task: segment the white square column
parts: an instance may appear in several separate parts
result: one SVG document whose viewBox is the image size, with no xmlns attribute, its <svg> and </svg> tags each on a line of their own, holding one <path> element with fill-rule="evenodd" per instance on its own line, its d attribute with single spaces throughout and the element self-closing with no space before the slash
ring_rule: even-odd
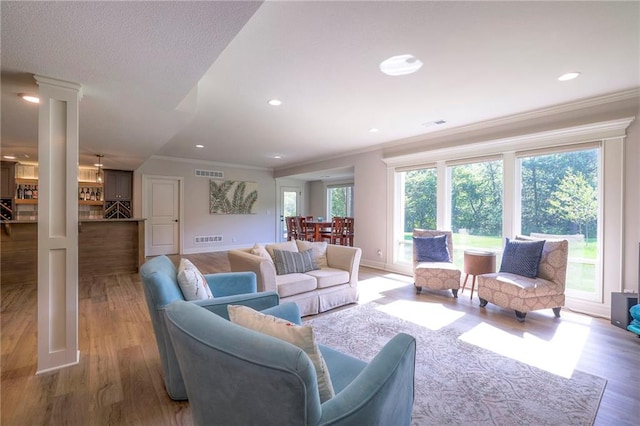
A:
<svg viewBox="0 0 640 426">
<path fill-rule="evenodd" d="M 78 336 L 78 204 L 77 200 L 79 135 L 79 102 L 82 96 L 80 84 L 35 75 L 39 89 L 38 184 L 39 188 L 38 213 L 38 352 L 37 374 L 79 363 Z"/>
</svg>

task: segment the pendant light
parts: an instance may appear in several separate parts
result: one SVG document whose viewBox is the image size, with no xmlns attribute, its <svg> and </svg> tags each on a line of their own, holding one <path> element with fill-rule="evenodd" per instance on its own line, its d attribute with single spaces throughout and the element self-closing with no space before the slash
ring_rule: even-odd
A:
<svg viewBox="0 0 640 426">
<path fill-rule="evenodd" d="M 102 183 L 103 181 L 103 176 L 102 165 L 101 161 L 104 156 L 105 155 L 99 154 L 95 155 L 98 157 L 98 163 L 97 165 L 98 169 L 96 175 L 96 182 L 98 183 Z"/>
</svg>

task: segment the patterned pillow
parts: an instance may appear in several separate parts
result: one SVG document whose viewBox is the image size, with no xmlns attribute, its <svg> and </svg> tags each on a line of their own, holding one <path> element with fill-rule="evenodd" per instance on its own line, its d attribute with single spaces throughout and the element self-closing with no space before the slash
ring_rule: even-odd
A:
<svg viewBox="0 0 640 426">
<path fill-rule="evenodd" d="M 313 328 L 310 326 L 301 326 L 279 318 L 269 315 L 263 314 L 245 306 L 228 305 L 228 310 L 230 321 L 239 325 L 270 336 L 283 340 L 296 346 L 303 350 L 309 357 L 314 365 L 316 371 L 321 402 L 324 402 L 332 398 L 335 394 L 327 366 L 315 339 Z"/>
<path fill-rule="evenodd" d="M 277 275 L 283 275 L 293 273 L 302 273 L 313 270 L 319 269 L 313 258 L 313 250 L 311 249 L 301 252 L 294 252 L 274 249 L 274 262 Z"/>
<path fill-rule="evenodd" d="M 538 268 L 545 240 L 535 241 L 510 240 L 506 237 L 506 243 L 501 263 L 500 272 L 507 272 L 531 278 L 537 277 L 538 273 Z"/>
<path fill-rule="evenodd" d="M 413 237 L 413 241 L 417 256 L 417 262 L 451 262 L 450 254 L 448 248 L 446 237 L 446 235 L 440 235 L 442 236 L 430 237 Z"/>
<path fill-rule="evenodd" d="M 213 297 L 211 291 L 205 278 L 193 263 L 186 259 L 181 259 L 178 270 L 177 280 L 184 297 L 186 301 L 212 299 Z"/>
<path fill-rule="evenodd" d="M 328 267 L 327 255 L 326 255 L 328 244 L 327 242 L 312 242 L 301 240 L 296 240 L 297 247 L 300 252 L 307 250 L 312 249 L 315 262 L 319 268 Z"/>
</svg>

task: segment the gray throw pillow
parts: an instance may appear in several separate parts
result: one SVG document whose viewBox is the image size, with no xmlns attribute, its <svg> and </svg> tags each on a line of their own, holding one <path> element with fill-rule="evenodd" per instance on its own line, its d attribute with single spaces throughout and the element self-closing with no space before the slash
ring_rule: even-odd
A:
<svg viewBox="0 0 640 426">
<path fill-rule="evenodd" d="M 302 273 L 319 269 L 313 257 L 313 249 L 306 250 L 301 252 L 295 252 L 275 249 L 273 250 L 274 256 L 274 262 L 277 275 L 283 275 L 293 273 Z"/>
<path fill-rule="evenodd" d="M 545 240 L 535 241 L 530 241 L 510 240 L 506 237 L 506 243 L 501 263 L 500 272 L 507 272 L 531 278 L 537 277 L 539 264 Z"/>
</svg>

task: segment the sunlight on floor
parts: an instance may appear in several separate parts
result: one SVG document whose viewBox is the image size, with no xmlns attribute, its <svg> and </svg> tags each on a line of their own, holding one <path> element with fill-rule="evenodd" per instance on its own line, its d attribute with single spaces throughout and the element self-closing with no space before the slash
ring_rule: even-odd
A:
<svg viewBox="0 0 640 426">
<path fill-rule="evenodd" d="M 400 300 L 379 307 L 377 309 L 388 314 L 427 328 L 436 331 L 452 323 L 465 315 L 464 312 L 454 311 L 440 304 L 434 303 L 429 303 Z"/>
<path fill-rule="evenodd" d="M 381 276 L 370 278 L 358 281 L 359 293 L 359 303 L 363 304 L 385 297 L 380 293 L 399 288 L 404 287 L 411 283 L 410 278 L 402 277 L 407 279 L 402 280 L 395 277 Z"/>
<path fill-rule="evenodd" d="M 521 332 L 513 330 L 509 332 L 485 323 L 480 324 L 460 336 L 461 340 L 544 370 L 563 377 L 571 377 L 588 337 L 591 319 L 584 316 L 563 312 L 562 321 L 557 327 L 553 336 L 550 340 L 543 339 L 525 331 Z"/>
</svg>

